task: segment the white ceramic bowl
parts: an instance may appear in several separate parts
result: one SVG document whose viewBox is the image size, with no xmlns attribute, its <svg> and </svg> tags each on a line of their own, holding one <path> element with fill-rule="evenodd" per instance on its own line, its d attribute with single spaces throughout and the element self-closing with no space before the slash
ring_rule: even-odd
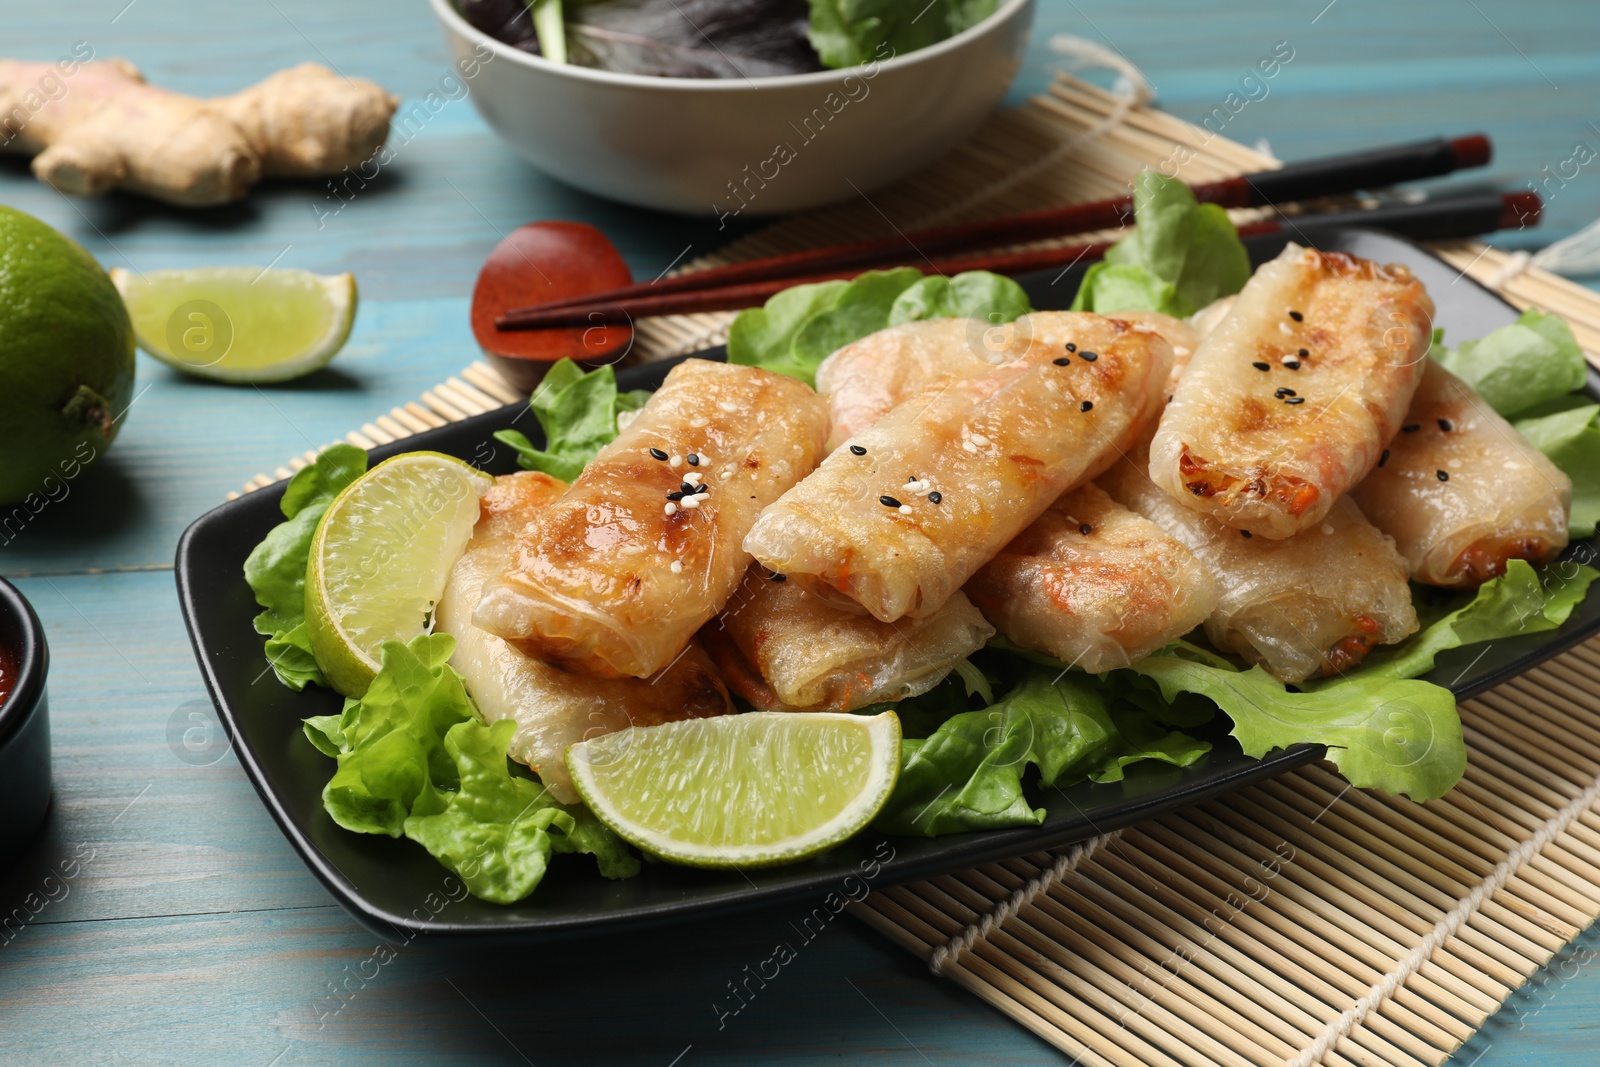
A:
<svg viewBox="0 0 1600 1067">
<path fill-rule="evenodd" d="M 946 152 L 975 130 L 1001 101 L 1022 62 L 1033 18 L 1035 0 L 1005 0 L 986 21 L 934 46 L 848 70 L 748 79 L 682 79 L 628 75 L 551 62 L 488 37 L 467 23 L 450 0 L 430 0 L 472 101 L 489 125 L 520 154 L 547 173 L 584 190 L 640 206 L 704 215 L 780 213 L 853 197 L 903 177 Z"/>
</svg>

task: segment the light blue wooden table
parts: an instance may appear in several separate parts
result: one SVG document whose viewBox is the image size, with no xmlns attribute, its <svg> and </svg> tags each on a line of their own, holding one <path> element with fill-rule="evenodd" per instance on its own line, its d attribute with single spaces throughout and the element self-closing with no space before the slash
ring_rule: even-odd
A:
<svg viewBox="0 0 1600 1067">
<path fill-rule="evenodd" d="M 176 739 L 208 708 L 176 607 L 170 563 L 180 530 L 248 477 L 417 395 L 474 357 L 465 311 L 475 270 L 501 233 L 534 218 L 581 218 L 605 229 L 641 276 L 654 276 L 686 247 L 704 252 L 726 237 L 705 221 L 663 217 L 598 201 L 540 176 L 502 149 L 464 100 L 442 109 L 373 186 L 319 230 L 315 184 L 269 186 L 238 207 L 193 214 L 129 198 L 71 202 L 34 183 L 20 161 L 0 161 L 0 201 L 37 215 L 82 242 L 109 268 L 268 263 L 358 275 L 364 300 L 353 337 L 335 369 L 286 388 L 228 388 L 182 379 L 141 355 L 137 398 L 116 448 L 16 540 L 0 548 L 0 572 L 16 579 L 44 617 L 54 654 L 51 690 L 57 794 L 49 829 L 32 854 L 0 875 L 0 910 L 9 911 L 72 858 L 81 872 L 0 951 L 0 1062 L 24 1064 L 613 1063 L 667 1064 L 840 1062 L 1033 1064 L 1062 1062 L 1054 1051 L 851 921 L 835 925 L 722 1030 L 710 1005 L 790 931 L 785 908 L 659 934 L 483 958 L 405 950 L 389 962 L 297 862 L 225 750 L 196 755 Z M 1168 110 L 1198 119 L 1278 40 L 1295 48 L 1294 62 L 1227 132 L 1289 158 L 1442 133 L 1488 129 L 1499 151 L 1487 178 L 1515 188 L 1568 160 L 1578 142 L 1600 149 L 1600 6 L 1589 0 L 1515 4 L 1506 0 L 1046 0 L 1015 99 L 1047 83 L 1049 34 L 1068 31 L 1110 43 L 1147 71 Z M 0 53 L 54 59 L 78 41 L 134 61 L 156 82 L 204 96 L 229 92 L 296 61 L 318 60 L 416 99 L 448 71 L 438 34 L 422 0 L 276 0 L 228 4 L 154 0 L 81 0 L 70 5 L 3 0 Z M 1600 1044 L 1600 936 L 1590 935 L 1499 1015 L 1457 1062 L 1589 1067 Z M 1600 215 L 1600 164 L 1591 164 L 1553 192 L 1543 234 L 1516 235 L 1511 244 L 1559 237 Z"/>
</svg>

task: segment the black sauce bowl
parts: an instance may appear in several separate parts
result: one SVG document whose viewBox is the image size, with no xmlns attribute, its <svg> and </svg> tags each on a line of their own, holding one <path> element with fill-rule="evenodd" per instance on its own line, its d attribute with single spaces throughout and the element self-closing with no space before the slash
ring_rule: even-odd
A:
<svg viewBox="0 0 1600 1067">
<path fill-rule="evenodd" d="M 12 584 L 0 578 L 0 643 L 13 657 L 17 673 L 0 708 L 0 867 L 35 837 L 47 813 L 51 798 L 50 740 L 45 682 L 49 655 L 43 627 L 29 602 Z"/>
</svg>

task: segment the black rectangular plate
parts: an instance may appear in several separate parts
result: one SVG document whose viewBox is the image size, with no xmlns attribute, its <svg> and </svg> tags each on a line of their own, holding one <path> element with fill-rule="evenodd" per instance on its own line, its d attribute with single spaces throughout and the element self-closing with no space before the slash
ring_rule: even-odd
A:
<svg viewBox="0 0 1600 1067">
<path fill-rule="evenodd" d="M 241 572 L 250 549 L 280 520 L 281 484 L 232 501 L 202 516 L 186 531 L 177 550 L 176 575 L 183 612 L 202 674 L 245 770 L 281 829 L 314 874 L 354 916 L 383 938 L 409 938 L 417 934 L 543 941 L 557 936 L 616 931 L 800 897 L 817 899 L 866 869 L 878 886 L 910 880 L 1072 842 L 1240 788 L 1321 757 L 1318 746 L 1300 746 L 1253 761 L 1221 734 L 1212 753 L 1187 769 L 1151 764 L 1134 766 L 1124 782 L 1054 790 L 1044 801 L 1050 813 L 1041 827 L 923 838 L 885 838 L 871 829 L 825 855 L 794 866 L 744 872 L 701 871 L 651 863 L 639 877 L 614 883 L 600 877 L 586 856 L 556 856 L 551 874 L 533 895 L 516 905 L 502 906 L 468 898 L 434 916 L 449 873 L 412 842 L 346 832 L 323 811 L 319 796 L 335 765 L 304 740 L 301 719 L 338 711 L 341 699 L 324 689 L 295 694 L 266 674 L 261 638 L 251 626 L 258 609 Z M 1515 309 L 1418 246 L 1374 231 L 1336 231 L 1317 234 L 1318 246 L 1411 267 L 1437 303 L 1437 322 L 1454 341 L 1478 337 L 1517 318 Z M 1522 672 L 1600 630 L 1600 597 L 1590 597 L 1561 629 L 1445 652 L 1428 678 L 1466 697 Z M 514 470 L 514 457 L 491 437 L 526 409 L 513 405 L 374 450 L 374 462 L 403 451 L 430 449 L 461 457 L 497 474 Z M 1082 267 L 1057 275 L 1043 274 L 1021 279 L 1038 309 L 1064 308 L 1077 290 Z M 656 388 L 672 363 L 656 363 L 619 373 L 623 388 Z M 1256 264 L 1276 256 L 1287 241 L 1282 236 L 1247 241 Z M 1582 541 L 1568 555 L 1592 561 L 1596 544 Z M 721 348 L 696 354 L 702 358 L 724 359 Z M 1600 396 L 1593 374 L 1588 391 Z"/>
</svg>

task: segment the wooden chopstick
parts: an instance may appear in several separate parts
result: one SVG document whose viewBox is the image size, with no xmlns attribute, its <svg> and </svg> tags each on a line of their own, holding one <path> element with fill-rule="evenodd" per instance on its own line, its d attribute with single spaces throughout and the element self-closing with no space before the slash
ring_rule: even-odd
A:
<svg viewBox="0 0 1600 1067">
<path fill-rule="evenodd" d="M 1367 209 L 1270 219 L 1238 227 L 1241 237 L 1356 227 L 1382 229 L 1423 241 L 1474 236 L 1499 230 L 1537 225 L 1544 205 L 1536 193 L 1521 192 L 1508 194 L 1478 193 Z M 661 315 L 749 308 L 790 286 L 855 277 L 861 268 L 849 267 L 809 274 L 618 300 L 599 299 L 571 306 L 530 308 L 507 314 L 496 324 L 502 329 L 531 329 L 629 323 L 636 319 Z M 928 274 L 952 275 L 980 269 L 1010 276 L 1101 259 L 1111 243 L 1101 243 L 929 260 L 905 251 L 886 267 L 914 267 Z"/>
<path fill-rule="evenodd" d="M 603 302 L 623 302 L 639 297 L 735 285 L 783 277 L 818 275 L 899 262 L 913 249 L 928 257 L 1124 226 L 1131 219 L 1132 197 L 1122 197 L 925 230 L 770 257 L 660 279 L 654 282 L 561 299 L 506 312 L 496 323 L 503 327 L 524 311 Z M 1284 167 L 1191 186 L 1198 201 L 1234 208 L 1268 206 L 1445 175 L 1461 169 L 1486 165 L 1492 157 L 1492 143 L 1481 133 L 1450 139 L 1440 138 L 1291 163 Z"/>
</svg>

